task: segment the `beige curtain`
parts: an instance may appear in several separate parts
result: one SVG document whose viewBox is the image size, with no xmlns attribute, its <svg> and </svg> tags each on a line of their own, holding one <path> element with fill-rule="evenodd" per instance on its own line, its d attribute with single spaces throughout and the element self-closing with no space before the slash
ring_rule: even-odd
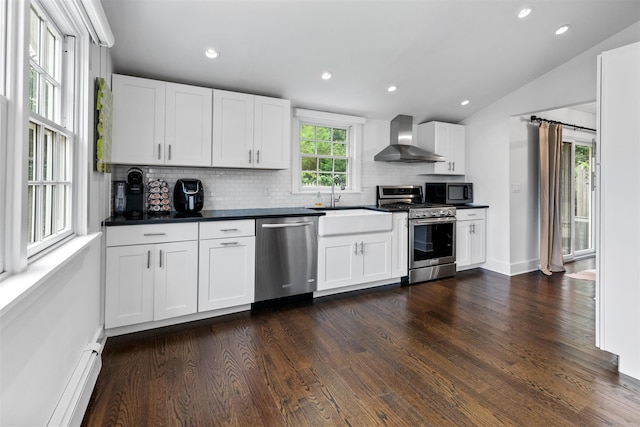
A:
<svg viewBox="0 0 640 427">
<path fill-rule="evenodd" d="M 562 251 L 560 209 L 560 186 L 562 135 L 562 125 L 541 123 L 539 130 L 540 167 L 540 269 L 545 275 L 550 275 L 554 272 L 564 272 Z"/>
</svg>

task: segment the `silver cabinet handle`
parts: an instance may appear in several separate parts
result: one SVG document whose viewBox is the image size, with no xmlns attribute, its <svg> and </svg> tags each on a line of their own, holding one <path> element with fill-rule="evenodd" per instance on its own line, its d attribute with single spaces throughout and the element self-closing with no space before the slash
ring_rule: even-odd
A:
<svg viewBox="0 0 640 427">
<path fill-rule="evenodd" d="M 313 222 L 299 222 L 297 223 L 292 223 L 272 224 L 262 224 L 262 228 L 279 228 L 298 227 L 302 227 L 306 226 L 313 225 Z"/>
<path fill-rule="evenodd" d="M 163 236 L 167 234 L 163 232 L 159 232 L 157 233 L 145 233 L 142 235 L 146 237 L 155 236 Z"/>
<path fill-rule="evenodd" d="M 161 144 L 158 144 L 158 160 L 162 159 L 161 158 Z"/>
<path fill-rule="evenodd" d="M 354 245 L 354 254 L 357 255 L 358 255 L 358 245 L 357 241 Z"/>
<path fill-rule="evenodd" d="M 168 149 L 168 160 L 171 160 L 172 154 L 172 146 L 173 145 L 169 144 Z"/>
<path fill-rule="evenodd" d="M 260 150 L 257 150 L 256 155 L 256 163 L 258 163 L 259 165 L 260 161 Z"/>
<path fill-rule="evenodd" d="M 455 162 L 456 161 L 452 162 L 452 171 L 455 171 Z"/>
<path fill-rule="evenodd" d="M 162 264 L 163 252 L 161 249 L 159 252 L 159 267 L 162 268 L 163 266 Z"/>
<path fill-rule="evenodd" d="M 252 151 L 250 148 L 249 153 L 249 163 L 252 163 Z"/>
<path fill-rule="evenodd" d="M 227 229 L 222 229 L 219 231 L 226 232 L 230 232 L 239 231 L 239 229 L 235 228 L 231 228 Z"/>
<path fill-rule="evenodd" d="M 360 242 L 360 254 L 363 255 L 364 255 L 364 242 Z"/>
<path fill-rule="evenodd" d="M 147 269 L 150 269 L 150 262 L 151 252 L 152 251 L 148 250 L 147 255 Z"/>
<path fill-rule="evenodd" d="M 236 241 L 233 242 L 221 242 L 221 245 L 224 246 L 232 246 L 237 245 L 240 243 Z"/>
</svg>

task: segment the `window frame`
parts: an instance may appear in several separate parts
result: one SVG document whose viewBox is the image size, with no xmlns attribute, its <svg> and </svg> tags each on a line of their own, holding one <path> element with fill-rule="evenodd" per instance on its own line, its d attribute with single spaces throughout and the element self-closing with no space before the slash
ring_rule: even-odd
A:
<svg viewBox="0 0 640 427">
<path fill-rule="evenodd" d="M 300 131 L 303 124 L 307 125 L 347 129 L 347 157 L 348 161 L 347 180 L 348 185 L 344 192 L 351 193 L 361 193 L 362 145 L 363 126 L 366 120 L 361 117 L 295 108 L 292 123 L 292 194 L 314 194 L 318 192 L 330 193 L 330 187 L 322 186 L 303 186 L 301 182 L 302 172 L 300 145 Z"/>
<path fill-rule="evenodd" d="M 61 26 L 69 24 L 58 22 L 43 6 L 38 0 L 31 0 L 29 7 L 29 21 L 31 21 L 31 10 L 34 9 L 39 18 L 45 21 L 45 30 L 52 30 L 58 39 L 59 45 L 59 63 L 56 71 L 59 75 L 58 100 L 54 100 L 57 104 L 57 110 L 52 117 L 48 117 L 41 109 L 44 98 L 44 90 L 38 90 L 38 111 L 34 112 L 28 105 L 27 109 L 29 130 L 33 124 L 40 129 L 39 135 L 44 135 L 47 131 L 54 132 L 55 138 L 64 137 L 69 149 L 66 162 L 67 175 L 65 180 L 41 180 L 39 176 L 28 182 L 24 197 L 28 200 L 24 205 L 27 210 L 23 215 L 26 219 L 27 257 L 30 258 L 66 239 L 74 234 L 76 219 L 76 194 L 74 181 L 77 159 L 74 148 L 77 140 L 74 130 L 74 122 L 75 112 L 73 108 L 78 83 L 74 66 L 76 62 L 75 53 L 75 37 L 66 35 Z M 65 227 L 45 237 L 36 231 L 37 238 L 34 243 L 30 243 L 31 226 L 42 229 L 43 209 L 39 210 L 39 217 L 34 224 L 29 223 L 29 188 L 36 186 L 40 189 L 41 194 L 47 185 L 58 185 L 64 185 L 69 193 L 68 198 L 63 209 L 66 213 Z M 29 55 L 28 75 L 25 77 L 29 83 L 32 65 L 32 60 Z M 39 83 L 49 79 L 40 73 L 38 77 Z M 38 42 L 42 45 L 43 35 Z M 29 138 L 23 144 L 30 144 Z M 43 200 L 44 194 L 37 198 Z M 44 68 L 40 64 L 36 68 Z"/>
</svg>

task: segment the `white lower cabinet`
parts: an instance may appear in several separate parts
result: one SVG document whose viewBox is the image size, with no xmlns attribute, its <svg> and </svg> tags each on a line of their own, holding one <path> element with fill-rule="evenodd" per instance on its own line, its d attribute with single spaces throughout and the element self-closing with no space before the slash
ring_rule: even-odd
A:
<svg viewBox="0 0 640 427">
<path fill-rule="evenodd" d="M 383 233 L 362 234 L 319 238 L 318 263 L 318 291 L 326 290 L 391 278 L 391 260 L 392 232 Z"/>
<path fill-rule="evenodd" d="M 231 221 L 200 223 L 198 312 L 251 304 L 254 300 L 255 276 L 255 220 L 239 220 Z"/>
<path fill-rule="evenodd" d="M 456 237 L 456 268 L 458 271 L 476 267 L 486 261 L 486 209 L 461 209 L 457 210 Z"/>
<path fill-rule="evenodd" d="M 164 319 L 195 313 L 197 309 L 197 261 L 198 245 L 196 240 L 167 243 L 108 247 L 106 259 L 105 320 L 105 329 Z"/>
<path fill-rule="evenodd" d="M 408 275 L 408 212 L 393 212 L 393 218 L 392 241 L 392 277 L 403 277 Z"/>
</svg>

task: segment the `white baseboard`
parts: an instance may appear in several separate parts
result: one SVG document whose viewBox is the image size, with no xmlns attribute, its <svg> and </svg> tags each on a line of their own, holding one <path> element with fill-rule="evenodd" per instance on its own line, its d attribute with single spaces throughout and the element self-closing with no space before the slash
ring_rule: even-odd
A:
<svg viewBox="0 0 640 427">
<path fill-rule="evenodd" d="M 67 426 L 80 426 L 98 377 L 102 365 L 101 358 L 102 345 L 98 343 L 93 343 L 86 346 L 82 353 L 81 357 L 49 421 L 48 426 L 52 427 Z"/>
</svg>

